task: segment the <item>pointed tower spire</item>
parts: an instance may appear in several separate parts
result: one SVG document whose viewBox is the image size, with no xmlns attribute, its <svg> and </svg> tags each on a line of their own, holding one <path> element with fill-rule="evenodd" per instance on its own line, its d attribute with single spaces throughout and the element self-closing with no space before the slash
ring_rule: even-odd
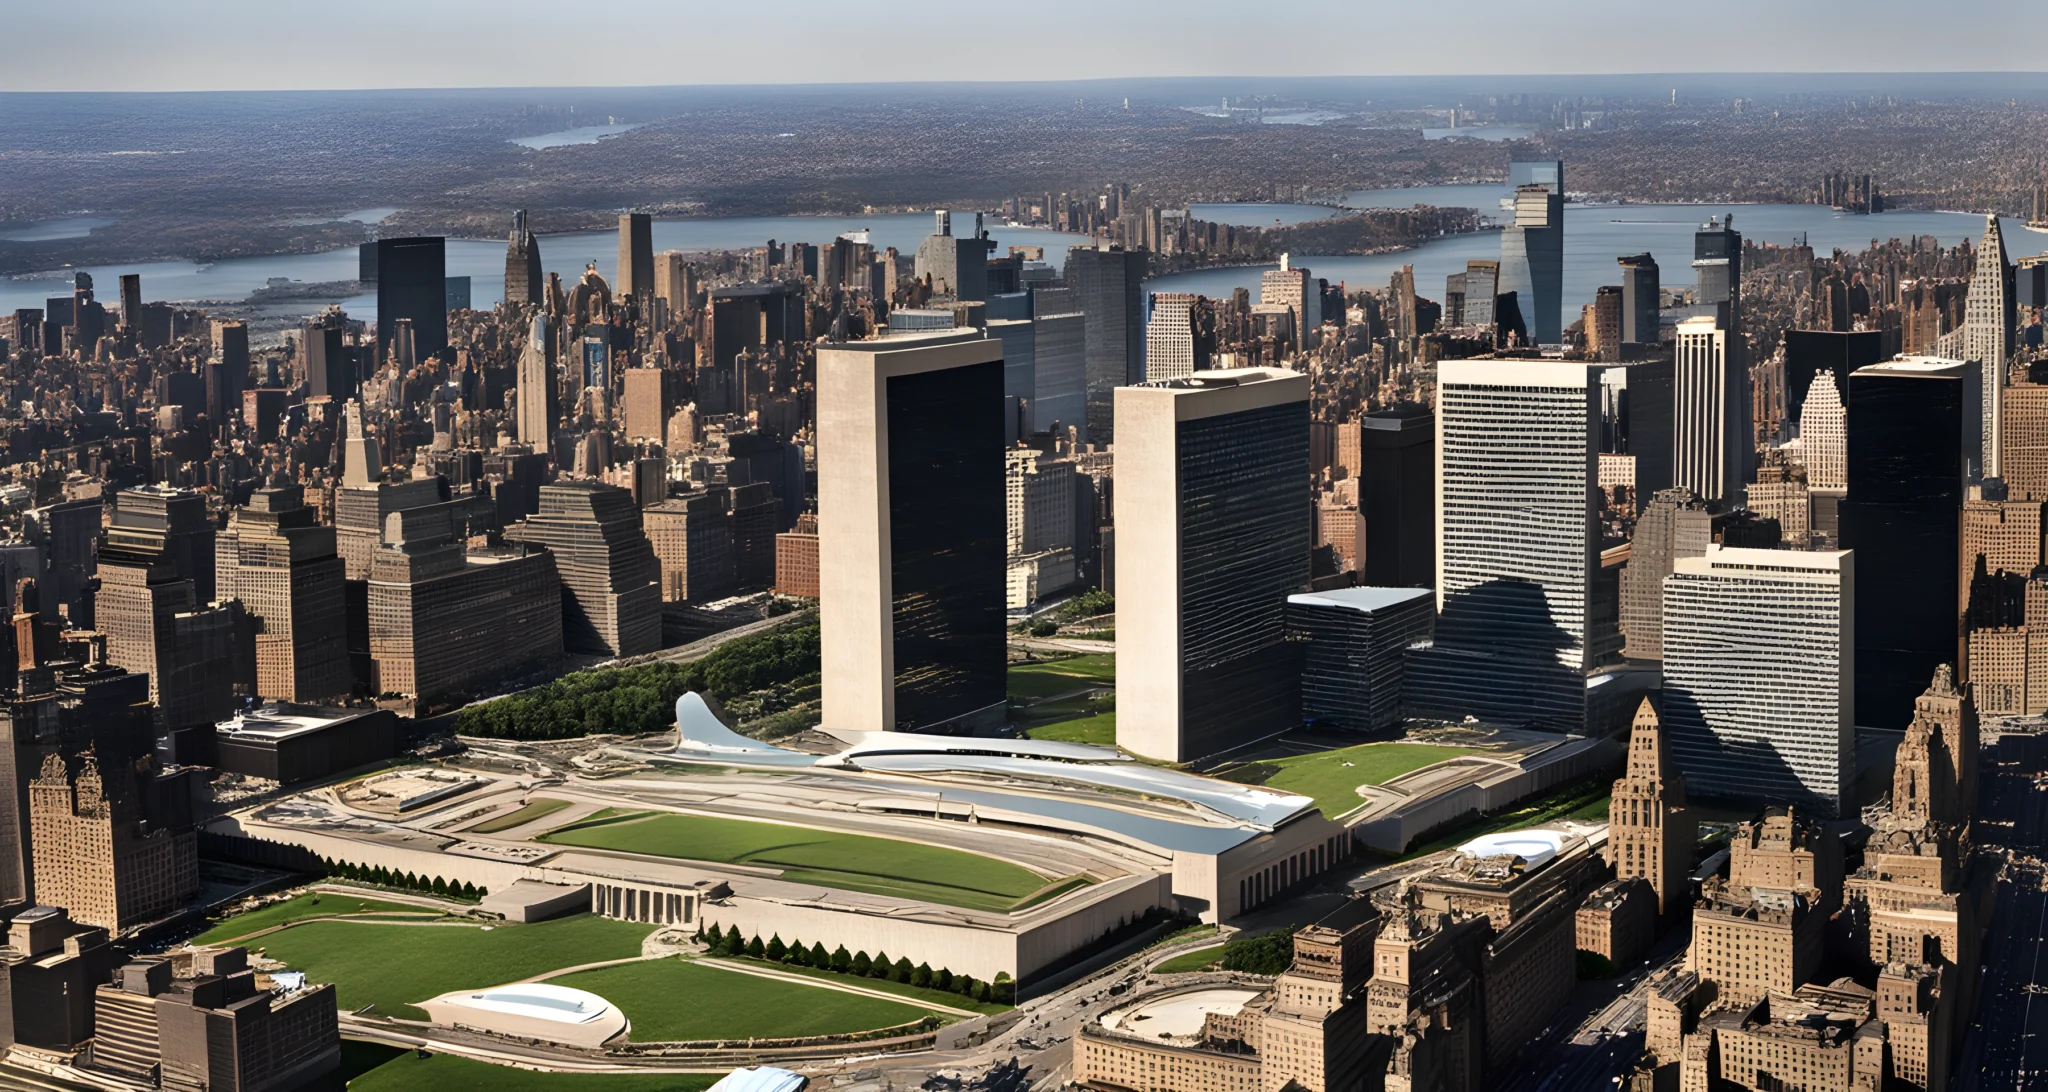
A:
<svg viewBox="0 0 2048 1092">
<path fill-rule="evenodd" d="M 1686 812 L 1684 779 L 1669 763 L 1660 717 L 1647 698 L 1640 705 L 1632 725 L 1625 776 L 1614 783 L 1610 805 L 1608 854 L 1618 879 L 1640 877 L 1648 881 L 1657 895 L 1660 913 L 1669 914 L 1683 907 L 1687 885 L 1686 870 L 1696 836 L 1696 824 Z"/>
</svg>

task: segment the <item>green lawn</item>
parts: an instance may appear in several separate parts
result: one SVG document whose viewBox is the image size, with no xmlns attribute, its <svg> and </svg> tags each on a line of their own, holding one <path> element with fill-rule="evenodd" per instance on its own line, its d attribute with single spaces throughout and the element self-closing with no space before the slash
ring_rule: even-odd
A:
<svg viewBox="0 0 2048 1092">
<path fill-rule="evenodd" d="M 470 829 L 474 833 L 496 833 L 514 828 L 539 819 L 570 806 L 570 801 L 541 798 L 532 800 L 517 810 L 493 818 Z"/>
<path fill-rule="evenodd" d="M 1028 738 L 1110 746 L 1114 746 L 1116 737 L 1116 713 L 1112 711 L 1104 713 L 1029 727 L 1024 731 Z"/>
<path fill-rule="evenodd" d="M 349 1092 L 702 1092 L 724 1074 L 563 1074 L 543 1073 L 475 1061 L 442 1053 L 420 1060 L 413 1051 L 405 1051 L 348 1082 Z"/>
<path fill-rule="evenodd" d="M 781 868 L 784 879 L 835 888 L 911 898 L 975 909 L 1005 911 L 1042 888 L 1051 880 L 1020 866 L 959 850 L 891 839 L 746 820 L 666 813 L 640 818 L 602 813 L 600 822 L 575 824 L 540 836 L 544 842 L 704 861 L 765 865 Z"/>
<path fill-rule="evenodd" d="M 601 968 L 550 979 L 551 984 L 590 991 L 614 1003 L 632 1022 L 629 1038 L 643 1043 L 755 1037 L 776 1038 L 853 1033 L 914 1022 L 931 1013 L 925 1007 L 769 979 L 672 958 Z"/>
<path fill-rule="evenodd" d="M 196 946 L 219 945 L 276 926 L 313 917 L 362 914 L 369 915 L 403 914 L 411 916 L 412 920 L 429 920 L 439 916 L 438 912 L 423 907 L 354 896 L 309 892 L 281 902 L 222 920 L 189 942 Z"/>
<path fill-rule="evenodd" d="M 1008 693 L 1014 698 L 1036 699 L 1067 693 L 1092 686 L 1113 686 L 1115 681 L 1115 656 L 1108 654 L 1089 654 L 1056 661 L 1015 665 L 1008 669 Z"/>
<path fill-rule="evenodd" d="M 1327 817 L 1334 818 L 1358 807 L 1363 801 L 1355 790 L 1362 785 L 1378 785 L 1425 766 L 1475 752 L 1470 749 L 1403 742 L 1380 742 L 1282 758 L 1260 760 L 1256 765 L 1263 767 L 1278 767 L 1260 782 L 1267 787 L 1310 796 Z"/>
<path fill-rule="evenodd" d="M 914 1003 L 938 1004 L 969 1011 L 993 1014 L 1009 1011 L 1012 1006 L 996 1002 L 979 1002 L 956 993 L 918 987 L 902 982 L 843 974 L 818 968 L 772 963 L 747 957 L 727 957 L 739 962 L 752 963 L 784 973 L 884 992 L 903 997 Z"/>
<path fill-rule="evenodd" d="M 1223 944 L 1219 944 L 1196 949 L 1176 956 L 1161 963 L 1154 969 L 1156 973 L 1180 973 L 1198 971 L 1219 960 L 1223 953 Z"/>
<path fill-rule="evenodd" d="M 252 945 L 291 968 L 306 971 L 312 981 L 336 984 L 339 1008 L 346 1013 L 374 1003 L 376 1014 L 415 1019 L 426 1015 L 411 1005 L 448 991 L 509 983 L 568 966 L 637 956 L 652 926 L 583 915 L 535 924 L 500 924 L 494 928 L 313 922 L 262 937 Z"/>
</svg>

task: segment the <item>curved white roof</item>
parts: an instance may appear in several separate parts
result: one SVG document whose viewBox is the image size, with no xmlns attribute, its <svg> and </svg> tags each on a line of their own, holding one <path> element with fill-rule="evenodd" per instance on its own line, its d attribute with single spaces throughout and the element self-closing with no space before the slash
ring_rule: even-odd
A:
<svg viewBox="0 0 2048 1092">
<path fill-rule="evenodd" d="M 807 1083 L 808 1078 L 791 1071 L 765 1065 L 753 1068 L 743 1067 L 735 1069 L 710 1087 L 706 1092 L 795 1092 Z"/>
<path fill-rule="evenodd" d="M 469 992 L 450 994 L 437 999 L 448 1004 L 565 1024 L 585 1024 L 602 1018 L 613 1009 L 608 1001 L 590 992 L 546 983 L 522 983 Z"/>
<path fill-rule="evenodd" d="M 1471 857 L 1480 858 L 1510 854 L 1523 858 L 1530 872 L 1547 863 L 1561 853 L 1569 836 L 1562 832 L 1544 829 L 1497 832 L 1481 836 L 1457 847 L 1459 852 Z"/>
</svg>

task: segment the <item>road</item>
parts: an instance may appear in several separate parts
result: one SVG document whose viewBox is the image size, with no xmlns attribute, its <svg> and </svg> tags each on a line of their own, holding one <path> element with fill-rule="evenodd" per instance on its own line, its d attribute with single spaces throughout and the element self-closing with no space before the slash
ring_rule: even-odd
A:
<svg viewBox="0 0 2048 1092">
<path fill-rule="evenodd" d="M 1495 1086 L 1495 1092 L 1583 1092 L 1612 1086 L 1613 1080 L 1632 1071 L 1643 1048 L 1649 980 L 1660 970 L 1681 964 L 1689 937 L 1686 930 L 1672 929 L 1660 939 L 1646 962 L 1614 979 L 1580 983 L 1571 993 L 1552 1026 L 1525 1046 L 1513 1065 L 1514 1071 Z"/>
</svg>

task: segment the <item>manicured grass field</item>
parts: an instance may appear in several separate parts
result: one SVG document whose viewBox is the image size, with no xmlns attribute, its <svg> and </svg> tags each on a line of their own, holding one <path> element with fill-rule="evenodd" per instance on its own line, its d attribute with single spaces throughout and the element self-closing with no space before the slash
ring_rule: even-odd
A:
<svg viewBox="0 0 2048 1092">
<path fill-rule="evenodd" d="M 1049 878 L 1013 864 L 958 850 L 892 839 L 729 818 L 662 813 L 643 818 L 609 816 L 594 825 L 580 823 L 543 835 L 540 840 L 551 843 L 705 861 L 756 864 L 781 868 L 785 879 L 828 887 L 911 898 L 975 909 L 1003 911 L 1045 886 Z"/>
<path fill-rule="evenodd" d="M 654 927 L 584 915 L 549 922 L 489 927 L 312 922 L 262 937 L 253 945 L 291 968 L 306 971 L 312 981 L 336 984 L 339 1008 L 346 1013 L 374 1003 L 376 1014 L 423 1020 L 426 1014 L 411 1005 L 451 990 L 515 982 L 559 968 L 640 955 L 641 941 Z"/>
<path fill-rule="evenodd" d="M 1115 685 L 1115 656 L 1108 654 L 1089 654 L 1056 661 L 1011 666 L 1008 671 L 1008 693 L 1014 698 L 1032 699 L 1048 697 L 1094 686 Z"/>
<path fill-rule="evenodd" d="M 1364 744 L 1330 751 L 1272 759 L 1261 759 L 1259 765 L 1280 767 L 1263 781 L 1264 786 L 1312 797 L 1327 817 L 1334 818 L 1359 806 L 1363 801 L 1355 790 L 1362 785 L 1378 785 L 1419 768 L 1474 752 L 1464 748 L 1397 742 Z"/>
<path fill-rule="evenodd" d="M 349 1092 L 703 1092 L 724 1074 L 550 1074 L 490 1064 L 441 1053 L 421 1060 L 411 1051 L 404 1051 L 348 1082 Z"/>
<path fill-rule="evenodd" d="M 1025 728 L 1026 737 L 1036 739 L 1114 746 L 1116 735 L 1116 713 L 1112 711 L 1104 713 Z"/>
<path fill-rule="evenodd" d="M 222 920 L 189 942 L 196 946 L 224 944 L 266 929 L 310 918 L 341 915 L 401 915 L 410 920 L 431 920 L 441 915 L 426 907 L 330 893 L 309 892 L 269 906 Z"/>
<path fill-rule="evenodd" d="M 743 957 L 727 957 L 737 962 L 753 964 L 780 972 L 815 979 L 823 982 L 843 984 L 897 995 L 914 1004 L 921 1003 L 934 1004 L 989 1014 L 1007 1012 L 1012 1006 L 996 1002 L 979 1002 L 956 993 L 917 987 L 903 982 L 841 974 L 816 968 L 774 963 Z"/>
<path fill-rule="evenodd" d="M 597 969 L 549 979 L 550 984 L 591 991 L 619 1007 L 631 1021 L 631 1041 L 658 1042 L 757 1037 L 776 1038 L 852 1033 L 914 1022 L 931 1013 L 920 1006 L 770 979 L 674 959 L 660 959 Z"/>
<path fill-rule="evenodd" d="M 532 800 L 517 810 L 493 818 L 469 829 L 477 833 L 496 833 L 514 828 L 539 819 L 570 806 L 570 801 L 555 799 L 540 798 Z"/>
<path fill-rule="evenodd" d="M 1156 973 L 1182 973 L 1198 971 L 1219 960 L 1223 953 L 1223 944 L 1217 944 L 1181 954 L 1165 961 L 1154 968 Z"/>
</svg>

